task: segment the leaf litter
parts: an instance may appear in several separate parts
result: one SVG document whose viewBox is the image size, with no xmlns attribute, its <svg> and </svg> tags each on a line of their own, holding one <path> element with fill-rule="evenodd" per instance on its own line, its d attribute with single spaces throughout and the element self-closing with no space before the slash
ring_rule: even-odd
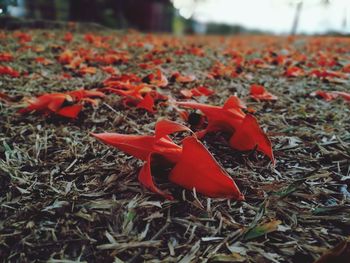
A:
<svg viewBox="0 0 350 263">
<path fill-rule="evenodd" d="M 308 95 L 319 90 L 333 92 L 349 92 L 350 83 L 347 74 L 350 57 L 350 40 L 343 38 L 321 37 L 304 37 L 296 38 L 257 36 L 244 36 L 228 38 L 224 44 L 219 37 L 188 37 L 180 39 L 165 35 L 145 35 L 135 32 L 125 33 L 110 31 L 87 34 L 75 32 L 70 37 L 65 30 L 33 30 L 25 32 L 0 31 L 0 56 L 1 62 L 0 95 L 0 258 L 10 262 L 46 261 L 51 262 L 213 262 L 311 262 L 347 255 L 350 224 L 349 186 L 350 182 L 350 105 L 339 97 L 327 102 Z M 72 120 L 53 115 L 44 116 L 36 114 L 24 115 L 16 114 L 26 100 L 48 93 L 64 93 L 83 88 L 87 90 L 102 88 L 104 80 L 119 73 L 134 74 L 140 78 L 157 73 L 152 90 L 180 101 L 184 99 L 181 90 L 192 90 L 202 85 L 214 92 L 208 96 L 194 97 L 198 103 L 221 106 L 230 96 L 235 95 L 242 99 L 257 119 L 262 129 L 270 138 L 276 161 L 275 167 L 255 149 L 243 152 L 231 148 L 228 142 L 229 137 L 223 132 L 208 133 L 200 140 L 218 162 L 235 181 L 245 196 L 245 201 L 208 198 L 193 190 L 186 190 L 162 180 L 162 176 L 156 176 L 157 184 L 172 190 L 175 200 L 165 200 L 139 185 L 137 178 L 142 162 L 122 152 L 99 143 L 89 133 L 114 132 L 122 134 L 151 134 L 157 121 L 163 117 L 185 124 L 172 103 L 162 104 L 154 92 L 156 112 L 134 107 L 126 107 L 120 95 L 109 95 L 96 107 L 86 105 L 77 118 Z M 274 101 L 256 101 L 249 98 L 250 88 L 252 84 L 261 85 L 278 98 Z M 202 114 L 190 109 L 189 114 Z M 160 62 L 162 71 L 157 70 Z"/>
</svg>

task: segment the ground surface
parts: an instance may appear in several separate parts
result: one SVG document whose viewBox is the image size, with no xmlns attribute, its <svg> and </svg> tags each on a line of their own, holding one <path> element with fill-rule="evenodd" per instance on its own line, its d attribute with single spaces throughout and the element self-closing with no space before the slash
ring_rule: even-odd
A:
<svg viewBox="0 0 350 263">
<path fill-rule="evenodd" d="M 350 40 L 346 38 L 208 37 L 175 38 L 159 35 L 143 35 L 133 32 L 122 34 L 111 32 L 99 32 L 89 36 L 74 32 L 72 42 L 62 40 L 66 31 L 28 31 L 31 40 L 17 32 L 0 32 L 0 53 L 10 53 L 14 59 L 3 59 L 0 65 L 12 66 L 21 76 L 0 75 L 0 92 L 8 94 L 12 101 L 0 101 L 0 256 L 4 261 L 15 262 L 73 260 L 77 262 L 224 262 L 312 262 L 350 235 L 350 196 L 348 189 L 350 182 L 350 104 L 340 98 L 329 102 L 309 95 L 313 90 L 349 91 L 350 87 L 346 65 L 350 63 Z M 194 74 L 197 80 L 190 83 L 170 82 L 168 86 L 160 91 L 178 100 L 183 99 L 179 90 L 203 85 L 215 91 L 214 96 L 194 98 L 208 104 L 222 105 L 229 95 L 237 94 L 253 109 L 260 124 L 270 137 L 277 162 L 274 168 L 267 158 L 253 153 L 242 153 L 229 148 L 223 134 L 208 134 L 202 141 L 219 162 L 234 179 L 246 197 L 246 201 L 240 202 L 206 198 L 200 194 L 196 199 L 192 192 L 164 183 L 176 197 L 176 201 L 168 201 L 142 187 L 136 179 L 142 162 L 104 144 L 90 136 L 89 132 L 116 132 L 128 134 L 151 134 L 157 119 L 164 117 L 185 123 L 172 107 L 157 103 L 155 115 L 136 107 L 125 108 L 118 95 L 108 95 L 95 109 L 87 105 L 76 120 L 36 114 L 20 115 L 15 113 L 27 98 L 47 92 L 60 92 L 84 88 L 88 89 L 99 88 L 109 75 L 101 67 L 110 65 L 122 73 L 133 73 L 142 78 L 160 66 L 168 79 L 175 70 L 185 75 Z M 249 86 L 254 83 L 261 84 L 279 99 L 274 102 L 253 101 L 249 96 Z M 83 59 L 77 66 L 69 68 L 58 61 L 58 56 L 68 48 Z M 95 61 L 97 54 L 110 54 L 117 50 L 119 59 Z M 286 76 L 286 69 L 296 65 L 304 71 L 291 77 Z M 210 78 L 215 62 L 225 64 L 216 76 Z M 81 73 L 84 65 L 96 68 L 96 72 Z M 310 76 L 310 71 L 321 68 L 326 74 Z M 36 57 L 44 57 L 52 62 L 45 63 Z M 96 36 L 107 36 L 104 40 Z"/>
</svg>

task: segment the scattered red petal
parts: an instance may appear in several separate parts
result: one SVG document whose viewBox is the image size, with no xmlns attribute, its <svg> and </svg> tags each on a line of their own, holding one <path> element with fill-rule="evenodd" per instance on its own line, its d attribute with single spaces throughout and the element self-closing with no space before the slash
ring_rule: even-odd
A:
<svg viewBox="0 0 350 263">
<path fill-rule="evenodd" d="M 20 73 L 12 68 L 13 67 L 7 66 L 1 66 L 0 64 L 0 75 L 8 75 L 15 78 L 20 76 Z"/>
<path fill-rule="evenodd" d="M 260 100 L 277 100 L 278 98 L 278 97 L 274 95 L 267 91 L 266 90 L 262 85 L 254 84 L 253 83 L 250 87 L 250 95 L 253 99 Z"/>
</svg>

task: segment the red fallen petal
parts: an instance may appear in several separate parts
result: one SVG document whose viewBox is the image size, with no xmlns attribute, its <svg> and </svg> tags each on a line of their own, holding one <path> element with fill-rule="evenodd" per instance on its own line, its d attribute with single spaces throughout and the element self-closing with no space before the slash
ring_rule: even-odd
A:
<svg viewBox="0 0 350 263">
<path fill-rule="evenodd" d="M 107 133 L 95 134 L 93 133 L 91 134 L 100 140 L 105 143 L 113 146 L 122 151 L 139 159 L 146 161 L 149 154 L 153 153 L 157 153 L 163 155 L 167 159 L 174 162 L 178 159 L 181 153 L 181 147 L 177 145 L 167 138 L 162 138 L 158 140 L 155 139 L 155 136 L 141 135 L 127 135 L 115 133 Z"/>
<path fill-rule="evenodd" d="M 257 145 L 257 150 L 267 155 L 271 159 L 273 163 L 275 163 L 271 143 L 269 139 L 265 133 L 261 129 L 257 121 L 254 116 L 248 114 L 244 119 L 240 127 L 238 128 L 230 139 L 229 144 L 235 149 L 242 151 L 246 151 L 254 149 Z"/>
<path fill-rule="evenodd" d="M 67 106 L 62 108 L 55 113 L 61 116 L 74 119 L 77 118 L 78 115 L 82 109 L 83 105 L 79 104 L 77 105 Z"/>
<path fill-rule="evenodd" d="M 296 66 L 294 66 L 287 68 L 287 69 L 285 73 L 286 76 L 289 77 L 294 77 L 303 76 L 304 74 L 304 70 Z"/>
<path fill-rule="evenodd" d="M 67 32 L 67 34 L 66 32 L 63 38 L 64 41 L 67 42 L 71 42 L 73 39 L 73 34 L 71 32 Z"/>
<path fill-rule="evenodd" d="M 71 97 L 67 96 L 63 94 L 59 94 L 56 96 L 51 96 L 51 101 L 48 103 L 47 108 L 53 112 L 57 112 L 61 107 L 65 101 L 67 99 L 71 101 L 72 100 Z M 49 94 L 47 96 L 51 95 L 53 94 Z M 40 97 L 39 98 L 40 100 Z"/>
<path fill-rule="evenodd" d="M 147 83 L 157 86 L 161 88 L 163 88 L 167 86 L 168 85 L 168 81 L 166 77 L 159 68 L 158 70 L 157 68 L 156 73 L 152 73 L 147 76 L 144 78 Z"/>
<path fill-rule="evenodd" d="M 185 89 L 181 89 L 183 90 L 180 90 L 181 95 L 182 95 L 186 98 L 192 98 L 193 94 L 191 90 Z"/>
<path fill-rule="evenodd" d="M 196 191 L 210 197 L 221 198 L 233 198 L 237 200 L 244 200 L 244 196 L 239 190 L 235 183 L 224 171 L 202 144 L 194 137 L 188 137 L 183 140 L 183 151 L 180 159 L 170 173 L 169 178 L 170 181 L 183 187 L 189 190 L 196 189 Z"/>
<path fill-rule="evenodd" d="M 255 84 L 252 84 L 250 88 L 250 96 L 255 99 L 260 100 L 277 100 L 277 96 L 274 95 L 267 91 L 266 90 L 263 86 Z"/>
<path fill-rule="evenodd" d="M 136 97 L 132 95 L 134 95 L 134 91 L 132 90 L 124 90 L 113 88 L 105 88 L 102 90 L 107 91 L 108 91 L 115 94 L 126 97 L 129 96 Z M 137 98 L 142 99 L 142 96 L 140 95 L 139 94 Z"/>
<path fill-rule="evenodd" d="M 177 82 L 182 83 L 187 83 L 192 82 L 196 80 L 196 77 L 194 75 L 190 75 L 186 76 L 182 75 L 178 72 L 176 72 L 172 74 L 172 78 L 174 78 Z"/>
<path fill-rule="evenodd" d="M 152 97 L 148 92 L 143 99 L 138 103 L 136 107 L 139 108 L 147 110 L 149 112 L 153 113 L 155 112 L 154 107 L 154 101 Z"/>
<path fill-rule="evenodd" d="M 96 74 L 97 69 L 94 67 L 84 67 L 80 68 L 78 72 L 82 75 L 89 74 L 94 75 L 92 74 Z"/>
<path fill-rule="evenodd" d="M 328 92 L 319 90 L 317 91 L 313 92 L 309 95 L 314 96 L 318 96 L 322 98 L 326 101 L 330 101 L 334 99 L 339 96 L 336 94 L 331 93 L 333 92 Z"/>
<path fill-rule="evenodd" d="M 238 96 L 231 95 L 226 101 L 223 107 L 225 109 L 238 108 L 242 109 L 246 109 L 247 107 L 244 102 L 237 97 Z"/>
<path fill-rule="evenodd" d="M 253 83 L 250 87 L 250 94 L 255 95 L 261 95 L 265 93 L 266 92 L 264 87 L 260 85 L 254 84 Z"/>
<path fill-rule="evenodd" d="M 69 95 L 76 101 L 79 101 L 83 99 L 84 98 L 104 98 L 105 96 L 106 95 L 102 92 L 94 90 L 89 90 L 82 89 L 74 91 L 73 91 L 66 93 Z"/>
<path fill-rule="evenodd" d="M 340 96 L 347 101 L 350 102 L 350 93 L 337 91 L 334 91 L 333 93 L 338 95 Z"/>
<path fill-rule="evenodd" d="M 166 87 L 168 85 L 168 81 L 166 77 L 162 72 L 160 69 L 157 69 L 156 75 L 157 79 L 155 80 L 157 80 L 155 84 L 160 87 Z M 153 84 L 152 81 L 151 83 Z"/>
<path fill-rule="evenodd" d="M 45 94 L 37 98 L 32 102 L 30 104 L 28 107 L 21 109 L 17 112 L 24 114 L 24 113 L 28 113 L 32 111 L 42 111 L 49 110 L 53 112 L 56 112 L 62 105 L 66 99 L 68 95 L 58 93 L 56 94 Z"/>
<path fill-rule="evenodd" d="M 208 125 L 206 129 L 199 133 L 197 133 L 197 136 L 202 137 L 207 133 L 221 130 L 229 132 L 233 132 L 236 128 L 240 126 L 243 119 L 245 115 L 240 109 L 236 109 L 232 108 L 228 110 L 221 107 L 201 104 L 194 102 L 177 102 L 178 105 L 195 109 L 201 110 L 206 116 L 208 121 Z"/>
<path fill-rule="evenodd" d="M 154 151 L 153 147 L 155 140 L 154 136 L 134 135 L 127 135 L 115 133 L 102 133 L 100 134 L 90 133 L 94 136 L 100 140 L 105 143 L 113 146 L 124 152 L 137 158 L 146 161 L 149 155 Z"/>
<path fill-rule="evenodd" d="M 151 172 L 152 154 L 149 154 L 147 161 L 141 169 L 139 173 L 138 179 L 140 182 L 142 184 L 148 189 L 153 192 L 159 194 L 163 196 L 167 199 L 172 200 L 174 199 L 172 195 L 168 194 L 167 194 L 159 189 L 154 183 Z"/>
<path fill-rule="evenodd" d="M 11 53 L 3 52 L 5 53 L 0 53 L 0 62 L 9 62 L 13 60 L 13 57 Z"/>
<path fill-rule="evenodd" d="M 190 114 L 186 111 L 181 110 L 177 110 L 177 111 L 182 119 L 185 121 L 188 121 L 189 115 Z"/>
<path fill-rule="evenodd" d="M 115 75 L 119 74 L 119 71 L 115 68 L 111 66 L 105 66 L 101 68 L 104 72 L 109 73 L 107 74 Z"/>
<path fill-rule="evenodd" d="M 8 75 L 15 78 L 15 77 L 19 77 L 20 75 L 20 73 L 12 68 L 13 67 L 7 66 L 1 66 L 0 64 L 0 75 Z"/>
<path fill-rule="evenodd" d="M 169 120 L 164 119 L 157 122 L 155 128 L 155 136 L 156 140 L 158 140 L 170 134 L 183 131 L 187 131 L 192 133 L 192 130 L 187 127 L 183 125 Z"/>
<path fill-rule="evenodd" d="M 215 94 L 215 93 L 214 91 L 207 88 L 203 86 L 200 86 L 196 88 L 201 94 L 205 96 L 209 96 Z"/>
</svg>

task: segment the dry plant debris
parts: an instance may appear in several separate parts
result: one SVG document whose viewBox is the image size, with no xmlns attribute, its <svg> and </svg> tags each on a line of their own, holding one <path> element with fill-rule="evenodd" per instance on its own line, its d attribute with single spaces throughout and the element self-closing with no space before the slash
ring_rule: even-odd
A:
<svg viewBox="0 0 350 263">
<path fill-rule="evenodd" d="M 217 36 L 190 36 L 178 38 L 172 36 L 108 31 L 87 34 L 62 30 L 30 30 L 25 32 L 0 31 L 0 256 L 4 262 L 271 262 L 325 262 L 329 258 L 343 260 L 348 253 L 348 238 L 350 234 L 350 109 L 349 105 L 350 39 L 339 37 L 297 37 L 241 36 L 224 38 Z M 243 100 L 242 109 L 250 116 L 254 116 L 271 141 L 276 165 L 256 149 L 240 151 L 231 148 L 229 143 L 230 135 L 225 130 L 209 132 L 200 141 L 234 180 L 245 197 L 245 201 L 238 201 L 206 197 L 195 191 L 185 190 L 162 179 L 168 172 L 161 169 L 152 170 L 157 184 L 171 191 L 175 200 L 167 200 L 138 185 L 137 176 L 142 165 L 139 160 L 99 142 L 90 133 L 113 132 L 123 134 L 152 134 L 157 121 L 164 118 L 183 124 L 198 132 L 208 123 L 202 111 L 180 107 L 178 103 L 192 98 L 199 104 L 222 106 L 233 95 Z M 73 119 L 55 114 L 19 114 L 18 110 L 25 108 L 33 98 L 50 93 L 66 94 L 80 89 L 101 91 L 108 94 L 97 103 L 85 103 Z M 251 99 L 251 85 L 259 88 L 264 98 Z M 177 134 L 172 140 L 179 142 L 184 138 Z"/>
</svg>

